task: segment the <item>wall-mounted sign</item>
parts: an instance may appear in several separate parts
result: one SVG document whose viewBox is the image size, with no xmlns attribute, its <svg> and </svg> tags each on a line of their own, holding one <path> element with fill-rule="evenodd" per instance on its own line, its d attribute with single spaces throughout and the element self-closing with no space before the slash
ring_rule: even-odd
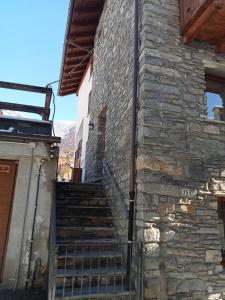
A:
<svg viewBox="0 0 225 300">
<path fill-rule="evenodd" d="M 190 198 L 189 197 L 191 198 L 195 196 L 196 196 L 197 192 L 196 190 L 188 189 L 182 189 L 181 195 L 184 197 Z"/>
</svg>

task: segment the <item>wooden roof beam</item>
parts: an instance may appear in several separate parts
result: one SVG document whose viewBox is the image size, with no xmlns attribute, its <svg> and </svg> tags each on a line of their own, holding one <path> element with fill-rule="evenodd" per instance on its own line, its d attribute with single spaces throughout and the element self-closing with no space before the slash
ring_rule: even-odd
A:
<svg viewBox="0 0 225 300">
<path fill-rule="evenodd" d="M 80 86 L 78 85 L 77 84 L 76 88 L 67 89 L 61 88 L 60 96 L 64 96 L 69 95 L 73 93 L 76 93 L 76 89 Z"/>
<path fill-rule="evenodd" d="M 87 22 L 88 23 L 92 25 L 97 27 L 99 20 L 98 18 L 92 18 L 94 19 L 89 18 L 91 19 L 84 19 L 78 20 L 78 19 L 73 21 L 73 26 L 79 27 L 83 27 L 86 26 Z"/>
<path fill-rule="evenodd" d="M 72 83 L 67 83 L 69 84 L 63 83 L 62 82 L 62 86 L 61 84 L 62 88 L 71 88 L 75 87 L 79 84 L 79 80 L 82 79 L 80 77 L 76 78 L 78 77 L 74 78 L 74 82 Z M 77 83 L 76 81 L 77 79 Z"/>
</svg>

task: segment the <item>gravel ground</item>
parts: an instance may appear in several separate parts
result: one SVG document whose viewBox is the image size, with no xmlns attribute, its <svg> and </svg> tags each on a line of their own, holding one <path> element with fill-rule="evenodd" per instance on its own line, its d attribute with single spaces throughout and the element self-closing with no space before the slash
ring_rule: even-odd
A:
<svg viewBox="0 0 225 300">
<path fill-rule="evenodd" d="M 0 290 L 0 300 L 47 300 L 46 293 L 44 293 L 33 291 L 15 291 L 4 290 Z"/>
</svg>

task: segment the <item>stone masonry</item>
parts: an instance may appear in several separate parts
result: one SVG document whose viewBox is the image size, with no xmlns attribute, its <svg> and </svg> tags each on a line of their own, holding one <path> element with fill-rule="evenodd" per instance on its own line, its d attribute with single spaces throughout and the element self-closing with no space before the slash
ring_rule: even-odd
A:
<svg viewBox="0 0 225 300">
<path fill-rule="evenodd" d="M 101 140 L 102 134 L 99 128 L 100 119 L 102 112 L 106 110 L 105 152 L 104 156 L 115 178 L 124 198 L 128 198 L 129 186 L 129 166 L 130 144 L 130 121 L 131 109 L 130 102 L 132 94 L 132 84 L 133 44 L 133 8 L 132 1 L 128 0 L 115 0 L 106 2 L 101 20 L 96 35 L 93 74 L 93 87 L 89 101 L 90 120 L 94 123 L 94 130 L 89 131 L 87 147 L 86 172 L 86 181 L 92 181 L 102 176 L 101 171 L 99 174 L 99 164 L 98 160 L 99 154 L 99 137 Z M 119 231 L 123 236 L 127 236 L 126 230 L 127 220 L 119 205 L 113 205 Z M 108 196 L 113 198 L 113 194 L 105 179 Z M 115 200 L 111 204 L 117 204 Z"/>
<path fill-rule="evenodd" d="M 225 275 L 221 262 L 221 249 L 218 226 L 218 215 L 217 208 L 218 196 L 225 196 L 225 122 L 207 119 L 207 106 L 205 94 L 205 69 L 216 68 L 225 71 L 225 56 L 216 54 L 214 48 L 206 43 L 196 41 L 189 46 L 183 45 L 180 33 L 178 0 L 140 0 L 140 48 L 138 122 L 136 217 L 136 241 L 144 241 L 144 300 L 216 300 L 225 299 Z M 91 119 L 95 125 L 95 130 L 89 132 L 87 156 L 87 180 L 92 181 L 97 177 L 94 166 L 97 151 L 98 117 L 106 105 L 107 109 L 105 150 L 105 158 L 125 199 L 128 198 L 129 186 L 130 127 L 131 117 L 130 109 L 132 85 L 133 21 L 133 0 L 107 0 L 96 37 L 93 76 L 93 85 L 89 106 Z M 114 211 L 119 219 L 120 231 L 127 222 L 119 212 Z M 112 196 L 112 202 L 116 200 L 108 185 L 107 188 Z"/>
</svg>

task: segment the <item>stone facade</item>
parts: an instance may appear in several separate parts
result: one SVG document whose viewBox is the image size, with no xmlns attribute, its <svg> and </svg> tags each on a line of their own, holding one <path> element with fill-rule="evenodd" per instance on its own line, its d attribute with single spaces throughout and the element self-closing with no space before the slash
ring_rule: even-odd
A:
<svg viewBox="0 0 225 300">
<path fill-rule="evenodd" d="M 225 195 L 225 122 L 207 119 L 207 106 L 205 94 L 205 69 L 215 68 L 225 70 L 225 55 L 215 55 L 215 49 L 206 43 L 196 41 L 189 46 L 183 45 L 180 33 L 178 0 L 141 0 L 140 5 L 140 49 L 138 125 L 136 216 L 136 240 L 144 242 L 144 300 L 206 300 L 214 300 L 225 299 L 225 277 L 221 263 L 221 247 L 218 226 L 217 197 Z M 94 168 L 98 133 L 97 119 L 103 108 L 107 107 L 105 158 L 124 197 L 128 198 L 130 141 L 130 128 L 131 114 L 130 109 L 132 85 L 133 21 L 133 1 L 129 0 L 120 1 L 116 0 L 106 2 L 96 38 L 93 78 L 93 85 L 90 101 L 90 117 L 96 125 L 95 130 L 89 133 L 87 156 L 88 181 L 97 178 Z"/>
<path fill-rule="evenodd" d="M 85 181 L 91 181 L 101 178 L 103 173 L 101 160 L 100 162 L 98 157 L 104 157 L 108 164 L 112 173 L 116 179 L 119 188 L 124 199 L 128 198 L 129 180 L 130 126 L 131 105 L 130 104 L 132 93 L 131 89 L 132 85 L 133 43 L 133 1 L 129 0 L 115 0 L 106 2 L 97 32 L 96 36 L 95 45 L 92 89 L 89 101 L 89 119 L 94 125 L 94 130 L 90 130 L 87 145 L 86 166 Z M 114 194 L 110 183 L 105 176 L 104 178 L 108 195 L 112 200 L 113 205 L 119 232 L 126 236 L 127 219 L 123 211 L 114 198 Z M 100 142 L 102 140 L 103 132 L 101 124 L 101 117 L 103 113 L 106 117 L 105 140 L 105 154 L 102 153 L 102 146 Z"/>
</svg>

